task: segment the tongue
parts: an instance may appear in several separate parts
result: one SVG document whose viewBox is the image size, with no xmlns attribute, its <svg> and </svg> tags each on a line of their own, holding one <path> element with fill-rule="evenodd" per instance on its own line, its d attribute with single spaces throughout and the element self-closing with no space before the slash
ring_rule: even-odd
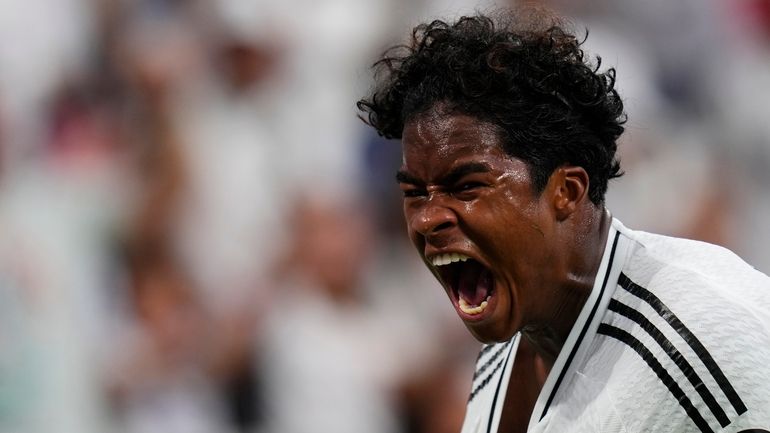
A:
<svg viewBox="0 0 770 433">
<path fill-rule="evenodd" d="M 471 266 L 466 265 L 460 276 L 458 283 L 458 295 L 472 306 L 478 306 L 485 300 L 491 291 L 492 282 L 491 273 L 481 265 L 475 263 Z"/>
</svg>

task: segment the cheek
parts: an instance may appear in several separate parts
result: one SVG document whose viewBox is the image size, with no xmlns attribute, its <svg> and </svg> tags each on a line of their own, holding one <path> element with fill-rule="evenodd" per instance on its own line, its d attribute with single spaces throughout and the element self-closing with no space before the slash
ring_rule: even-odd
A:
<svg viewBox="0 0 770 433">
<path fill-rule="evenodd" d="M 472 224 L 471 230 L 476 231 L 474 238 L 478 246 L 487 251 L 494 259 L 502 261 L 519 260 L 533 254 L 542 247 L 543 233 L 538 217 L 539 213 L 537 202 L 517 203 L 515 197 L 508 197 L 504 196 L 499 200 L 493 200 L 482 203 L 468 204 L 465 208 L 469 215 L 475 215 L 476 224 Z"/>
</svg>

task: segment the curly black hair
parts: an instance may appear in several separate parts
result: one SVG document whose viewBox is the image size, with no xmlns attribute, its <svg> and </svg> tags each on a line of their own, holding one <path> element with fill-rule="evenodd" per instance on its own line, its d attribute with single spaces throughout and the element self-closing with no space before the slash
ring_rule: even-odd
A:
<svg viewBox="0 0 770 433">
<path fill-rule="evenodd" d="M 589 199 L 598 205 L 603 203 L 609 179 L 621 176 L 619 161 L 616 157 L 617 139 L 624 130 L 625 116 L 621 99 L 615 89 L 615 69 L 600 73 L 600 57 L 593 66 L 581 48 L 582 43 L 553 16 L 547 18 L 548 22 L 529 20 L 524 27 L 511 15 L 492 18 L 480 14 L 463 17 L 453 24 L 438 20 L 415 27 L 410 44 L 392 47 L 374 66 L 377 83 L 370 97 L 358 101 L 357 106 L 366 116 L 364 120 L 386 138 L 400 138 L 405 124 L 416 116 L 436 107 L 453 112 L 474 116 L 499 128 L 506 153 L 527 163 L 536 193 L 541 193 L 554 170 L 565 163 L 583 167 L 589 175 Z"/>
</svg>

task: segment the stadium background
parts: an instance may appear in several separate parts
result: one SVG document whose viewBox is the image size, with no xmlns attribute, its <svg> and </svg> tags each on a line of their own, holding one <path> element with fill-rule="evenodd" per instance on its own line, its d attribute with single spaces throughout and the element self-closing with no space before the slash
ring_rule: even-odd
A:
<svg viewBox="0 0 770 433">
<path fill-rule="evenodd" d="M 371 85 L 369 66 L 384 47 L 401 40 L 416 23 L 436 17 L 450 18 L 494 3 L 444 0 L 220 0 L 7 0 L 0 3 L 0 431 L 29 433 L 152 432 L 456 432 L 462 419 L 477 345 L 465 331 L 441 291 L 406 243 L 393 174 L 400 160 L 398 143 L 383 142 L 356 118 L 355 103 Z M 770 0 L 604 1 L 543 1 L 571 18 L 577 29 L 589 28 L 586 51 L 601 54 L 604 66 L 615 66 L 630 120 L 620 148 L 626 176 L 611 184 L 607 207 L 629 227 L 710 241 L 727 246 L 763 272 L 770 272 L 770 108 Z"/>
</svg>

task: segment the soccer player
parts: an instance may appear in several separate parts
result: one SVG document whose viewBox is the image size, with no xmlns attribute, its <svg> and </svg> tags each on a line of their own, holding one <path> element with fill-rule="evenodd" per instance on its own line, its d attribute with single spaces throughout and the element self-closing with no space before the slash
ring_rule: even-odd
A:
<svg viewBox="0 0 770 433">
<path fill-rule="evenodd" d="M 441 283 L 457 313 L 472 334 L 484 344 L 477 362 L 462 432 L 760 432 L 770 430 L 770 279 L 722 247 L 627 229 L 604 208 L 604 196 L 610 179 L 621 176 L 615 142 L 623 131 L 623 104 L 614 87 L 614 69 L 602 72 L 582 53 L 580 41 L 557 23 L 492 19 L 479 14 L 450 23 L 437 21 L 417 27 L 409 44 L 393 48 L 376 64 L 378 81 L 372 94 L 357 104 L 370 124 L 384 137 L 402 139 L 403 165 L 397 174 L 409 236 L 424 262 Z"/>
</svg>

